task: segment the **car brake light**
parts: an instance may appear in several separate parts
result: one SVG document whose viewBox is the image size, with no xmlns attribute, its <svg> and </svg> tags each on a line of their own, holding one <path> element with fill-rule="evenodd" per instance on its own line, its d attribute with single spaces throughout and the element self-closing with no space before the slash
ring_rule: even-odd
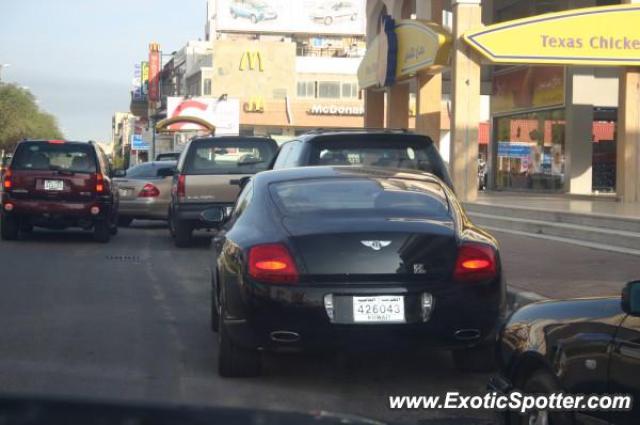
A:
<svg viewBox="0 0 640 425">
<path fill-rule="evenodd" d="M 497 274 L 496 261 L 496 257 L 494 249 L 487 245 L 472 243 L 463 243 L 458 250 L 458 255 L 454 271 L 454 280 L 458 281 L 467 282 L 487 280 L 494 278 Z"/>
<path fill-rule="evenodd" d="M 185 175 L 181 174 L 178 176 L 177 187 L 177 194 L 178 198 L 184 198 L 186 195 L 186 179 Z"/>
<path fill-rule="evenodd" d="M 48 143 L 53 144 L 63 144 L 66 142 L 63 140 L 49 140 Z"/>
<path fill-rule="evenodd" d="M 250 276 L 256 280 L 266 283 L 283 284 L 292 284 L 298 281 L 299 274 L 294 261 L 286 246 L 282 244 L 262 244 L 250 248 L 248 257 L 249 261 L 248 271 Z"/>
<path fill-rule="evenodd" d="M 3 178 L 3 188 L 6 190 L 11 189 L 13 186 L 12 176 L 12 172 L 11 168 L 6 168 Z"/>
<path fill-rule="evenodd" d="M 148 183 L 147 184 L 146 183 L 140 192 L 139 191 L 138 197 L 149 198 L 157 197 L 161 194 L 159 190 L 155 185 Z"/>
<path fill-rule="evenodd" d="M 100 173 L 96 173 L 95 176 L 96 183 L 95 190 L 96 193 L 103 193 L 105 189 L 104 182 L 104 176 Z"/>
</svg>

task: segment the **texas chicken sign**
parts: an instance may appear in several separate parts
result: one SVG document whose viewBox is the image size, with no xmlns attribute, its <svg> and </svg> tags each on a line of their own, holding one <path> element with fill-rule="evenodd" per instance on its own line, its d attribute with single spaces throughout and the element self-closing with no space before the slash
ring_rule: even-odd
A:
<svg viewBox="0 0 640 425">
<path fill-rule="evenodd" d="M 515 63 L 538 64 L 614 66 L 640 66 L 640 4 L 628 4 L 611 6 L 586 8 L 547 14 L 495 24 L 466 33 L 464 37 L 467 42 L 493 63 Z"/>
</svg>

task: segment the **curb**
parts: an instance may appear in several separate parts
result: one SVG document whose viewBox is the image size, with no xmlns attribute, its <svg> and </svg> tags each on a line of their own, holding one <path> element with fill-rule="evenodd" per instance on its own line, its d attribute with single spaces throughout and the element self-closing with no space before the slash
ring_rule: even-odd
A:
<svg viewBox="0 0 640 425">
<path fill-rule="evenodd" d="M 511 286 L 507 286 L 507 301 L 508 307 L 510 311 L 514 311 L 528 304 L 541 301 L 548 300 L 548 298 L 534 292 L 520 290 Z"/>
</svg>

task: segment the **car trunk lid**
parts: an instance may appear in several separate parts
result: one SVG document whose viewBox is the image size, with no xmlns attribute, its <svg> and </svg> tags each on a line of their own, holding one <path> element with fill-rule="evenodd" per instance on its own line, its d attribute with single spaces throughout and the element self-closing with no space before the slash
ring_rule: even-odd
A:
<svg viewBox="0 0 640 425">
<path fill-rule="evenodd" d="M 306 217 L 295 218 L 286 216 L 283 220 L 284 226 L 289 233 L 296 252 L 303 263 L 308 279 L 315 282 L 365 282 L 414 281 L 421 282 L 447 279 L 453 271 L 457 250 L 457 246 L 454 227 L 451 220 L 410 219 L 377 217 L 345 219 L 345 218 L 318 217 L 311 221 Z"/>
</svg>

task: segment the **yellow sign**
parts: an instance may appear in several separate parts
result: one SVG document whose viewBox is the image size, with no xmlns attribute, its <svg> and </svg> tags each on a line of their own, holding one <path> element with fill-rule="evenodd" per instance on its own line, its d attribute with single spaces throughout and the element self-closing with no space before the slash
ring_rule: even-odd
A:
<svg viewBox="0 0 640 425">
<path fill-rule="evenodd" d="M 254 51 L 245 51 L 242 56 L 240 62 L 239 70 L 242 71 L 248 70 L 250 71 L 257 70 L 260 72 L 264 72 L 262 57 L 260 52 Z"/>
<path fill-rule="evenodd" d="M 601 7 L 585 8 L 542 15 L 500 23 L 469 32 L 463 36 L 467 42 L 494 63 L 516 63 L 539 64 L 621 66 L 640 66 L 640 5 L 629 4 Z"/>
<path fill-rule="evenodd" d="M 412 76 L 417 72 L 429 68 L 430 71 L 435 71 L 440 67 L 448 65 L 450 49 L 452 42 L 452 36 L 441 27 L 430 22 L 415 20 L 402 20 L 396 26 L 396 32 L 398 40 L 398 48 L 396 78 L 399 79 L 403 77 Z"/>
<path fill-rule="evenodd" d="M 378 69 L 380 58 L 380 36 L 377 36 L 369 46 L 368 45 L 367 51 L 359 66 L 357 73 L 359 84 L 361 88 L 365 88 L 379 85 Z"/>
<path fill-rule="evenodd" d="M 398 42 L 397 54 L 396 79 L 411 77 L 420 71 L 439 72 L 443 66 L 448 66 L 452 36 L 443 28 L 430 22 L 415 20 L 403 20 L 396 23 L 395 30 Z M 379 87 L 384 68 L 383 58 L 386 53 L 382 39 L 383 34 L 377 36 L 367 48 L 367 52 L 358 69 L 358 80 L 360 88 Z"/>
<path fill-rule="evenodd" d="M 264 112 L 264 99 L 258 96 L 254 96 L 249 99 L 249 101 L 243 104 L 243 110 L 248 113 L 260 113 Z"/>
</svg>

